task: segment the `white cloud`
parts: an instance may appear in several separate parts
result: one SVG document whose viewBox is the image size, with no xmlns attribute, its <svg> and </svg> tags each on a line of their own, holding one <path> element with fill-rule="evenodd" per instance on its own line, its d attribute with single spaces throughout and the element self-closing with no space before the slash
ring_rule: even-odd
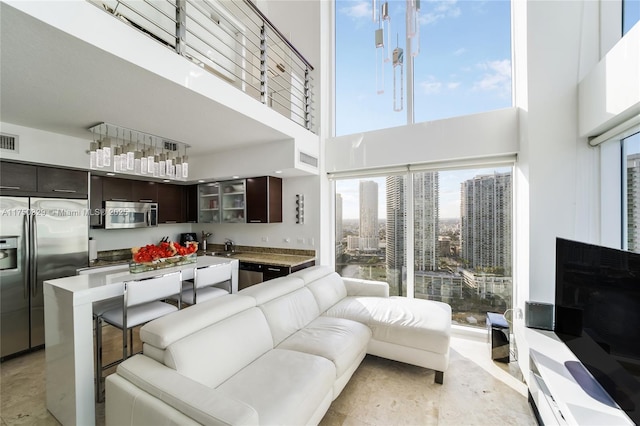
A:
<svg viewBox="0 0 640 426">
<path fill-rule="evenodd" d="M 459 56 L 467 52 L 467 49 L 465 48 L 460 48 L 456 50 L 453 53 L 454 56 Z"/>
<path fill-rule="evenodd" d="M 371 1 L 355 1 L 352 5 L 344 7 L 340 9 L 340 13 L 341 13 L 352 18 L 358 19 L 363 18 L 367 18 L 372 19 Z"/>
<path fill-rule="evenodd" d="M 485 71 L 481 78 L 474 83 L 473 88 L 474 90 L 485 91 L 495 91 L 501 94 L 509 93 L 511 89 L 511 61 L 505 58 L 504 60 L 488 61 L 477 65 L 479 68 Z"/>
<path fill-rule="evenodd" d="M 435 76 L 429 75 L 427 78 L 419 83 L 419 87 L 421 88 L 423 93 L 428 95 L 433 94 L 439 93 L 443 90 L 456 90 L 461 84 L 461 82 L 454 81 L 446 82 L 442 82 L 437 80 Z"/>
<path fill-rule="evenodd" d="M 427 2 L 427 5 L 423 4 L 420 16 L 420 25 L 427 25 L 446 18 L 458 18 L 461 14 L 461 10 L 457 4 L 458 0 L 439 0 L 437 1 L 431 1 Z M 426 6 L 432 4 L 433 4 L 432 12 L 425 13 Z"/>
</svg>

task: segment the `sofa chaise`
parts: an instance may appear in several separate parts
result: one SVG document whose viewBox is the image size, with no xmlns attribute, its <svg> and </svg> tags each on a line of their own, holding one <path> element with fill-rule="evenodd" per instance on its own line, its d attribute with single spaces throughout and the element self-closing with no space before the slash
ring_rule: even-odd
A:
<svg viewBox="0 0 640 426">
<path fill-rule="evenodd" d="M 106 425 L 196 425 L 302 425 L 319 423 L 333 401 L 341 392 L 367 353 L 435 370 L 435 382 L 441 383 L 448 364 L 451 317 L 451 307 L 445 303 L 389 296 L 388 283 L 344 278 L 325 266 L 314 266 L 287 276 L 249 287 L 239 292 L 194 305 L 146 324 L 140 332 L 144 353 L 126 359 L 106 380 Z"/>
</svg>

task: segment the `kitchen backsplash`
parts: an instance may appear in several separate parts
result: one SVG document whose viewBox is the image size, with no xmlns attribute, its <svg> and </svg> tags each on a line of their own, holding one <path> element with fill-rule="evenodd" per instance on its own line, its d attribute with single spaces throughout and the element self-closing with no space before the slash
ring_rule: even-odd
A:
<svg viewBox="0 0 640 426">
<path fill-rule="evenodd" d="M 135 229 L 110 230 L 94 229 L 89 230 L 89 236 L 93 238 L 96 242 L 97 251 L 119 250 L 120 249 L 146 245 L 147 244 L 156 244 L 164 237 L 169 237 L 169 241 L 180 241 L 180 233 L 191 232 L 191 224 L 161 224 L 156 227 Z"/>
</svg>

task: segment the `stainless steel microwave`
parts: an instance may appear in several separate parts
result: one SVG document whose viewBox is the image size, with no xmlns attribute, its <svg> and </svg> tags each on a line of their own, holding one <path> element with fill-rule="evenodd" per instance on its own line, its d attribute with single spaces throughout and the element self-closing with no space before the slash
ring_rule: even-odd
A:
<svg viewBox="0 0 640 426">
<path fill-rule="evenodd" d="M 123 229 L 136 228 L 153 227 L 158 225 L 158 203 L 135 202 L 109 201 L 105 201 L 104 216 L 105 229 Z"/>
</svg>

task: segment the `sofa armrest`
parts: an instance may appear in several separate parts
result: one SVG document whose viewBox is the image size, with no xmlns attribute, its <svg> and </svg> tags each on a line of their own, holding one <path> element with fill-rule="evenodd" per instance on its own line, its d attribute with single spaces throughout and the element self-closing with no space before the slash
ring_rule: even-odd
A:
<svg viewBox="0 0 640 426">
<path fill-rule="evenodd" d="M 347 291 L 347 296 L 366 296 L 389 297 L 389 286 L 387 282 L 342 277 Z"/>
<path fill-rule="evenodd" d="M 201 424 L 210 425 L 230 425 L 234 424 L 251 425 L 259 425 L 258 415 L 254 408 L 242 401 L 231 398 L 221 391 L 205 386 L 150 358 L 143 355 L 137 355 L 120 364 L 117 369 L 117 374 L 139 388 Z M 108 395 L 105 400 L 109 401 Z"/>
</svg>

